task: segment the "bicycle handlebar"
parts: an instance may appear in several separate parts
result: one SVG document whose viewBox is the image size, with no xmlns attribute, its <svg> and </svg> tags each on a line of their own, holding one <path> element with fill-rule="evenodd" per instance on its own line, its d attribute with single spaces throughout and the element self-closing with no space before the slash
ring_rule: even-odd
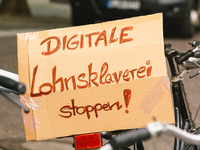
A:
<svg viewBox="0 0 200 150">
<path fill-rule="evenodd" d="M 200 135 L 192 134 L 183 130 L 172 125 L 166 125 L 166 132 L 173 136 L 178 138 L 187 143 L 199 145 L 197 144 L 200 144 Z"/>
<path fill-rule="evenodd" d="M 199 57 L 200 53 L 200 41 L 195 41 L 188 43 L 193 47 L 195 47 L 191 50 L 186 51 L 188 52 L 183 52 L 179 50 L 176 50 L 177 54 L 182 56 L 179 57 L 176 57 L 175 60 L 177 64 L 181 64 L 185 61 L 189 59 L 187 58 L 194 57 L 199 58 L 200 56 Z M 164 44 L 165 48 L 165 52 L 174 50 L 176 49 L 171 49 L 171 44 Z"/>
<path fill-rule="evenodd" d="M 176 137 L 183 141 L 187 143 L 196 144 L 200 144 L 200 135 L 195 135 L 187 132 L 181 129 L 169 124 L 157 122 L 151 122 L 153 123 L 148 123 L 146 128 L 141 128 L 143 129 L 129 131 L 125 133 L 115 137 L 112 139 L 111 139 L 110 143 L 107 144 L 101 147 L 100 150 L 115 150 L 113 149 L 119 147 L 124 146 L 128 146 L 132 145 L 137 142 L 144 140 L 150 139 L 152 137 L 159 136 L 162 134 L 166 133 Z"/>
<path fill-rule="evenodd" d="M 138 142 L 142 140 L 148 139 L 152 136 L 151 135 L 148 129 L 146 128 L 141 128 L 143 129 L 129 131 L 119 136 L 116 136 L 116 138 L 111 139 L 110 143 L 113 148 L 116 148 L 122 146 L 130 146 L 134 144 L 136 142 Z"/>
<path fill-rule="evenodd" d="M 20 94 L 24 94 L 26 90 L 25 85 L 22 83 L 20 83 L 16 81 L 11 79 L 4 76 L 1 76 L 0 74 L 0 86 L 2 86 L 9 89 L 16 91 Z"/>
<path fill-rule="evenodd" d="M 10 93 L 17 94 L 24 94 L 26 90 L 26 88 L 24 84 L 23 83 L 19 83 L 18 80 L 18 75 L 7 71 L 3 70 L 0 69 L 0 94 L 4 96 L 4 97 L 12 102 L 18 106 L 24 109 L 24 112 L 27 113 L 29 112 L 29 109 L 24 105 L 15 97 L 12 97 L 14 96 L 10 95 Z"/>
<path fill-rule="evenodd" d="M 20 94 L 24 94 L 26 89 L 24 84 L 23 83 L 19 83 L 18 76 L 17 74 L 7 71 L 0 69 L 0 86 L 3 86 L 0 88 L 6 88 L 5 90 L 7 91 L 12 90 Z"/>
<path fill-rule="evenodd" d="M 190 57 L 194 56 L 194 54 L 193 50 L 190 50 L 188 51 L 182 55 L 178 58 L 176 58 L 176 60 L 177 64 L 181 64 L 185 61 Z"/>
</svg>

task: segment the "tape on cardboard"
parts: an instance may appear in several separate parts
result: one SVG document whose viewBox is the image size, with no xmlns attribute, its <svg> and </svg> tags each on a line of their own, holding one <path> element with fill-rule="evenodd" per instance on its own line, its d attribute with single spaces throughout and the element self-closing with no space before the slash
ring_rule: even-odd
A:
<svg viewBox="0 0 200 150">
<path fill-rule="evenodd" d="M 32 110 L 37 111 L 40 107 L 42 104 L 42 100 L 35 98 L 30 97 L 25 95 L 20 95 L 20 99 L 22 103 Z M 24 124 L 32 131 L 34 131 L 40 124 L 40 122 L 35 118 L 31 112 L 29 113 L 28 114 L 23 112 L 23 116 Z"/>
<path fill-rule="evenodd" d="M 40 107 L 42 104 L 42 100 L 35 98 L 34 98 L 24 95 L 22 96 L 21 94 L 20 99 L 23 103 L 24 100 L 25 105 L 31 109 L 32 110 L 33 110 L 37 111 Z"/>
<path fill-rule="evenodd" d="M 22 34 L 18 34 L 18 38 L 23 41 L 33 40 L 34 39 L 38 39 L 39 35 L 39 32 L 27 32 L 29 33 Z"/>
<path fill-rule="evenodd" d="M 38 128 L 40 124 L 40 122 L 31 114 L 33 113 L 28 113 L 28 114 L 23 112 L 23 117 L 24 123 L 30 130 L 31 131 L 37 130 L 35 129 Z"/>
<path fill-rule="evenodd" d="M 155 86 L 144 100 L 139 107 L 139 109 L 141 109 L 148 117 L 150 114 L 154 109 L 163 96 L 169 88 L 169 84 L 170 84 L 168 76 L 164 76 Z"/>
</svg>

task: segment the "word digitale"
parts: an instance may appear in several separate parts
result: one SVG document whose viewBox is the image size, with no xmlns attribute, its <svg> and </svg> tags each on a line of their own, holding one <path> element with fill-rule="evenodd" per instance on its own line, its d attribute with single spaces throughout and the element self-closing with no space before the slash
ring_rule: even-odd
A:
<svg viewBox="0 0 200 150">
<path fill-rule="evenodd" d="M 56 71 L 57 67 L 55 66 L 52 70 L 52 83 L 48 82 L 41 84 L 38 88 L 39 93 L 34 92 L 36 79 L 37 79 L 37 75 L 38 65 L 34 67 L 31 85 L 31 97 L 34 97 L 51 94 L 50 93 L 58 91 L 57 89 L 56 91 L 56 85 L 60 83 L 60 92 L 71 89 L 74 90 L 78 89 L 82 89 L 94 86 L 97 87 L 100 85 L 104 85 L 113 83 L 117 85 L 120 81 L 124 81 L 126 82 L 136 79 L 134 78 L 142 79 L 142 78 L 151 76 L 152 66 L 148 66 L 148 69 L 146 66 L 142 66 L 138 68 L 132 69 L 127 69 L 123 71 L 116 72 L 110 73 L 108 72 L 109 68 L 109 65 L 106 61 L 101 67 L 100 71 L 100 75 L 99 73 L 92 70 L 92 65 L 94 64 L 90 63 L 88 66 L 88 73 L 82 73 L 77 76 L 73 75 L 71 77 L 67 78 L 59 77 L 59 79 L 56 75 Z M 150 65 L 151 61 L 147 61 L 145 65 Z M 69 87 L 69 82 L 71 82 L 73 87 Z"/>
<path fill-rule="evenodd" d="M 68 51 L 69 50 L 74 50 L 78 48 L 78 46 L 81 50 L 84 46 L 84 40 L 87 40 L 84 38 L 88 38 L 88 40 L 87 44 L 89 48 L 93 46 L 94 45 L 97 47 L 100 41 L 103 41 L 104 46 L 108 46 L 107 45 L 115 42 L 119 42 L 119 44 L 125 43 L 128 42 L 133 41 L 133 38 L 128 37 L 128 31 L 132 31 L 133 30 L 133 26 L 129 26 L 127 27 L 121 28 L 120 35 L 117 35 L 117 37 L 115 37 L 115 34 L 117 27 L 114 27 L 111 31 L 109 38 L 109 40 L 107 40 L 108 36 L 106 30 L 104 30 L 101 32 L 98 31 L 83 35 L 83 34 L 80 35 L 76 34 L 71 37 L 67 40 L 67 35 L 65 35 L 62 39 L 62 41 L 59 37 L 55 36 L 48 37 L 41 42 L 40 45 L 42 45 L 45 43 L 47 43 L 47 51 L 43 51 L 42 54 L 43 55 L 50 55 L 58 51 L 61 47 L 62 44 L 62 49 L 65 50 L 67 46 Z M 52 48 L 52 44 L 51 46 L 52 41 L 54 41 L 56 42 L 56 46 Z M 95 38 L 94 42 L 93 44 L 93 40 Z M 98 37 L 95 37 L 96 36 Z"/>
</svg>

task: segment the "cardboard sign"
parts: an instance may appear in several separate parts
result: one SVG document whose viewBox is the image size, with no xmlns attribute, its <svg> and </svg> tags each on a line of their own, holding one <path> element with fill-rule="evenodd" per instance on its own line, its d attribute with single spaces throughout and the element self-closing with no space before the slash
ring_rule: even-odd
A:
<svg viewBox="0 0 200 150">
<path fill-rule="evenodd" d="M 174 122 L 173 112 L 164 54 L 162 14 L 156 14 L 145 16 L 90 25 L 42 31 L 22 34 L 18 34 L 18 52 L 19 80 L 27 85 L 27 93 L 21 97 L 21 101 L 31 109 L 31 113 L 23 115 L 27 140 L 40 140 L 86 133 L 93 132 L 109 131 L 122 129 L 139 128 L 144 126 L 151 121 L 153 116 L 162 121 Z"/>
</svg>

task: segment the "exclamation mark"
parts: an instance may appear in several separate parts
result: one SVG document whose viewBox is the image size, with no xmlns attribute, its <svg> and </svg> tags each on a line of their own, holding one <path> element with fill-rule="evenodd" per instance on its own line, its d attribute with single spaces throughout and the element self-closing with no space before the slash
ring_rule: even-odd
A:
<svg viewBox="0 0 200 150">
<path fill-rule="evenodd" d="M 131 98 L 131 90 L 129 89 L 124 89 L 124 95 L 125 105 L 127 109 Z M 124 112 L 129 113 L 129 111 L 127 110 Z"/>
</svg>

